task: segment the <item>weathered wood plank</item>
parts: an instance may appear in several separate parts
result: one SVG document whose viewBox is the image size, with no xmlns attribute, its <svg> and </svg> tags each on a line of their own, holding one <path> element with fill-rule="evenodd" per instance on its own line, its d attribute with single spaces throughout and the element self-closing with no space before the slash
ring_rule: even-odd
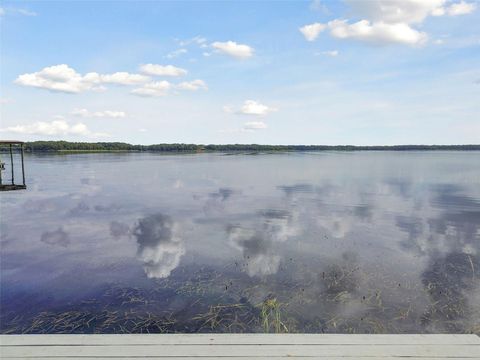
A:
<svg viewBox="0 0 480 360">
<path fill-rule="evenodd" d="M 373 357 L 377 356 L 402 357 L 425 357 L 450 358 L 461 357 L 475 359 L 480 359 L 480 346 L 475 345 L 370 345 L 230 345 L 194 346 L 178 345 L 140 345 L 94 346 L 90 345 L 72 346 L 2 346 L 2 357 L 27 357 L 32 356 L 53 358 L 74 356 L 97 357 L 107 356 L 116 357 L 133 357 L 137 356 L 150 357 L 226 357 L 232 356 L 241 357 L 316 357 L 320 358 L 343 357 Z"/>
<path fill-rule="evenodd" d="M 480 344 L 480 337 L 475 335 L 439 334 L 403 334 L 399 335 L 393 334 L 366 335 L 326 334 L 156 334 L 88 335 L 0 335 L 0 345 L 6 346 L 15 345 L 150 345 L 172 344 L 207 345 L 213 344 L 236 345 L 260 344 L 311 345 L 321 344 L 340 345 L 356 344 L 413 345 L 417 344 L 428 345 L 442 344 L 446 345 Z"/>
<path fill-rule="evenodd" d="M 44 359 L 67 360 L 77 359 L 86 360 L 113 360 L 138 359 L 161 360 L 199 360 L 197 359 L 206 360 L 217 360 L 222 358 L 216 357 L 170 357 L 172 358 L 164 357 L 147 357 L 143 356 L 113 357 L 108 356 L 106 357 L 56 357 L 52 358 L 51 356 L 43 357 L 34 356 L 30 357 L 21 357 L 21 359 Z M 371 357 L 357 357 L 359 356 L 347 357 L 343 356 L 341 357 L 328 357 L 328 360 L 342 360 L 349 359 L 372 360 L 393 360 L 406 359 L 403 357 L 381 357 L 377 356 Z M 238 357 L 232 356 L 228 358 L 233 360 L 238 359 L 261 360 L 285 360 L 287 357 L 273 357 L 269 356 L 261 357 Z M 438 360 L 443 358 L 435 357 L 408 357 L 407 360 Z M 312 360 L 314 359 L 325 360 L 325 357 L 288 357 L 288 359 L 305 359 Z M 452 358 L 451 357 L 446 359 L 459 360 L 472 360 L 472 358 L 462 358 L 458 357 Z M 1 360 L 18 360 L 18 357 L 2 357 Z"/>
</svg>

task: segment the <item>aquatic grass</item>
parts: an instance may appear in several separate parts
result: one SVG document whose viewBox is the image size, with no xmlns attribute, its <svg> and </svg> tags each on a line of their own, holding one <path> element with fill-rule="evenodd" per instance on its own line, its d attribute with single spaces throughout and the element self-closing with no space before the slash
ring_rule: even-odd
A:
<svg viewBox="0 0 480 360">
<path fill-rule="evenodd" d="M 288 333 L 289 331 L 286 325 L 282 322 L 281 317 L 281 312 L 282 304 L 275 298 L 269 298 L 264 301 L 261 305 L 261 311 L 260 316 L 263 329 L 265 333 L 269 333 L 272 328 L 275 333 Z"/>
<path fill-rule="evenodd" d="M 253 278 L 234 268 L 230 271 L 206 268 L 196 269 L 181 269 L 169 278 L 152 280 L 150 288 L 129 287 L 113 284 L 90 298 L 86 298 L 62 308 L 44 308 L 28 313 L 5 312 L 1 314 L 2 333 L 136 333 L 255 332 L 276 333 L 299 332 L 354 333 L 448 332 L 480 334 L 478 307 L 466 302 L 462 292 L 457 290 L 476 286 L 477 278 L 472 279 L 472 267 L 466 257 L 465 266 L 454 267 L 463 274 L 460 288 L 439 269 L 438 273 L 426 276 L 424 283 L 414 283 L 408 280 L 408 273 L 400 277 L 387 277 L 383 271 L 362 268 L 352 260 L 324 266 L 325 272 L 315 273 L 307 266 L 297 265 L 294 277 L 287 274 L 280 278 Z"/>
</svg>

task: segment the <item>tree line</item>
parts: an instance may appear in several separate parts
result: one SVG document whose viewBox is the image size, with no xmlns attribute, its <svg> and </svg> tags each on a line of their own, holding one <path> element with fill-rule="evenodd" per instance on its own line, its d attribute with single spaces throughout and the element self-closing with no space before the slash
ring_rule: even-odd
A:
<svg viewBox="0 0 480 360">
<path fill-rule="evenodd" d="M 122 151 L 145 152 L 232 152 L 237 151 L 246 152 L 302 151 L 386 151 L 439 150 L 480 150 L 480 145 L 404 145 L 382 146 L 324 145 L 274 145 L 242 144 L 210 145 L 177 143 L 169 144 L 136 145 L 120 142 L 79 142 L 57 141 L 34 141 L 25 143 L 24 147 L 26 152 L 38 152 L 93 151 Z"/>
</svg>

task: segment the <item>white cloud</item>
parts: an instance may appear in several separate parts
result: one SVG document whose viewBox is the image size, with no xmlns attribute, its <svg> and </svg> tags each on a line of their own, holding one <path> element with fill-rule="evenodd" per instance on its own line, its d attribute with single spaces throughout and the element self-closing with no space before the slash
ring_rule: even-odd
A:
<svg viewBox="0 0 480 360">
<path fill-rule="evenodd" d="M 146 64 L 140 66 L 140 70 L 143 74 L 134 74 L 126 72 L 118 72 L 111 74 L 100 74 L 93 72 L 82 75 L 66 64 L 58 65 L 47 67 L 38 72 L 23 74 L 17 77 L 15 83 L 20 85 L 41 88 L 59 92 L 74 93 L 78 93 L 89 90 L 96 91 L 106 90 L 103 84 L 134 85 L 142 85 L 130 91 L 132 94 L 149 97 L 165 96 L 171 88 L 194 91 L 201 89 L 207 89 L 207 85 L 204 81 L 199 79 L 182 82 L 176 85 L 173 85 L 167 81 L 151 81 L 151 77 L 144 74 L 156 76 L 168 76 L 173 77 L 187 74 L 187 70 L 170 65 Z M 90 113 L 85 109 L 77 109 L 76 115 L 90 117 L 124 117 L 126 113 L 115 111 L 106 110 L 108 111 Z"/>
<path fill-rule="evenodd" d="M 247 115 L 264 116 L 271 112 L 277 111 L 277 109 L 260 103 L 254 100 L 246 100 L 240 108 L 241 109 L 235 110 L 231 105 L 226 105 L 222 108 L 225 113 Z M 255 122 L 251 122 L 252 126 L 254 126 Z M 258 122 L 259 125 L 262 122 Z"/>
<path fill-rule="evenodd" d="M 166 66 L 155 64 L 145 64 L 140 66 L 140 71 L 145 74 L 155 76 L 164 76 L 175 77 L 182 76 L 187 74 L 187 70 L 171 65 L 166 65 Z"/>
<path fill-rule="evenodd" d="M 126 112 L 120 111 L 115 111 L 111 110 L 99 111 L 91 112 L 88 110 L 83 108 L 81 109 L 76 108 L 70 113 L 75 116 L 86 117 L 110 118 L 123 118 L 127 116 Z"/>
<path fill-rule="evenodd" d="M 154 246 L 144 246 L 138 249 L 138 256 L 143 262 L 143 267 L 148 278 L 167 278 L 171 273 L 180 263 L 181 258 L 186 253 L 181 238 L 173 237 L 167 242 L 160 242 Z"/>
<path fill-rule="evenodd" d="M 474 11 L 476 7 L 476 3 L 470 3 L 463 1 L 450 3 L 446 0 L 346 0 L 356 15 L 367 18 L 374 22 L 379 21 L 389 23 L 394 23 L 421 24 L 429 15 L 438 16 L 448 15 L 452 16 L 468 14 Z"/>
<path fill-rule="evenodd" d="M 159 81 L 157 82 L 152 82 L 145 84 L 140 88 L 137 88 L 131 91 L 132 94 L 144 97 L 156 97 L 165 96 L 171 88 L 171 84 L 167 81 Z"/>
<path fill-rule="evenodd" d="M 94 74 L 98 75 L 98 80 L 94 80 L 102 83 L 112 84 L 125 85 L 136 85 L 144 83 L 151 79 L 147 76 L 136 74 L 131 74 L 127 72 L 118 72 L 111 74 L 101 75 L 94 73 L 90 73 L 92 80 L 96 78 Z M 90 74 L 88 74 L 84 77 L 86 77 Z"/>
<path fill-rule="evenodd" d="M 107 136 L 107 134 L 95 133 L 89 130 L 87 126 L 82 123 L 78 123 L 71 125 L 64 120 L 54 120 L 50 122 L 37 122 L 25 125 L 18 125 L 0 129 L 0 131 L 5 132 L 28 135 L 58 136 L 61 135 L 87 136 L 96 137 Z"/>
<path fill-rule="evenodd" d="M 156 214 L 139 220 L 138 225 L 134 228 L 133 233 L 137 241 L 138 250 L 137 255 L 143 263 L 144 270 L 149 278 L 166 278 L 180 263 L 181 258 L 185 253 L 185 249 L 181 235 L 179 225 L 168 217 L 161 214 Z"/>
<path fill-rule="evenodd" d="M 235 226 L 229 229 L 228 232 L 229 239 L 232 245 L 243 252 L 243 255 L 249 259 L 246 269 L 247 274 L 252 277 L 255 276 L 262 276 L 275 274 L 278 270 L 281 260 L 280 256 L 274 253 L 272 249 L 272 245 L 270 241 L 262 236 L 263 234 L 252 229 L 243 228 Z"/>
<path fill-rule="evenodd" d="M 0 16 L 4 16 L 5 14 L 5 10 L 4 9 L 0 7 Z"/>
<path fill-rule="evenodd" d="M 88 81 L 73 69 L 66 64 L 62 64 L 44 68 L 38 72 L 24 74 L 17 77 L 15 83 L 25 86 L 37 87 L 55 91 L 71 93 L 77 93 L 82 91 L 91 89 L 94 86 L 91 81 Z"/>
<path fill-rule="evenodd" d="M 304 26 L 300 30 L 308 41 L 312 41 L 316 39 L 321 31 L 328 27 L 332 36 L 341 39 L 350 39 L 378 44 L 389 44 L 394 43 L 415 46 L 423 45 L 428 40 L 428 35 L 413 26 L 420 25 L 428 16 L 461 15 L 473 12 L 476 8 L 476 4 L 463 1 L 447 5 L 447 0 L 345 0 L 350 5 L 352 15 L 361 19 L 353 23 L 344 19 L 336 19 L 325 24 L 317 23 Z"/>
<path fill-rule="evenodd" d="M 383 22 L 392 24 L 397 23 L 405 23 L 409 24 L 416 23 L 420 23 L 435 10 L 443 6 L 446 0 L 346 0 L 355 15 L 371 20 L 373 22 Z"/>
<path fill-rule="evenodd" d="M 188 52 L 188 50 L 183 48 L 181 49 L 175 50 L 166 55 L 166 57 L 170 59 L 178 57 Z"/>
<path fill-rule="evenodd" d="M 201 89 L 207 90 L 208 88 L 206 84 L 203 80 L 198 79 L 188 82 L 182 82 L 177 85 L 176 86 L 177 89 L 195 91 Z"/>
<path fill-rule="evenodd" d="M 41 71 L 19 75 L 14 82 L 20 85 L 46 89 L 53 91 L 71 93 L 77 93 L 88 90 L 104 90 L 103 84 L 109 84 L 132 85 L 143 83 L 149 81 L 149 77 L 137 74 L 132 74 L 125 72 L 117 72 L 113 74 L 106 74 L 104 75 L 93 72 L 88 73 L 82 76 L 72 68 L 65 64 L 61 64 L 43 68 Z"/>
<path fill-rule="evenodd" d="M 460 1 L 462 2 L 452 4 L 446 8 L 446 13 L 451 16 L 464 15 L 472 13 L 476 8 L 476 4 L 474 3 L 468 3 L 464 1 Z"/>
<path fill-rule="evenodd" d="M 329 56 L 331 57 L 335 57 L 338 56 L 339 52 L 338 50 L 331 50 L 327 51 L 323 51 L 318 54 L 322 55 Z"/>
<path fill-rule="evenodd" d="M 267 127 L 267 126 L 264 122 L 260 121 L 255 121 L 251 122 L 246 122 L 243 127 L 246 130 L 255 130 L 266 129 Z"/>
<path fill-rule="evenodd" d="M 306 25 L 300 28 L 299 29 L 299 30 L 304 36 L 307 41 L 314 41 L 323 30 L 325 30 L 326 26 L 325 24 L 318 23 L 314 23 L 312 24 Z"/>
<path fill-rule="evenodd" d="M 352 39 L 379 44 L 397 43 L 409 45 L 420 45 L 426 42 L 428 37 L 426 33 L 417 31 L 405 23 L 396 23 L 392 24 L 383 22 L 379 22 L 371 23 L 367 20 L 362 20 L 352 24 L 348 24 L 346 20 L 334 20 L 327 23 L 333 37 L 344 39 Z"/>
<path fill-rule="evenodd" d="M 434 16 L 441 16 L 445 15 L 446 12 L 444 7 L 439 7 L 437 8 L 433 10 L 432 9 L 431 15 Z"/>
<path fill-rule="evenodd" d="M 276 111 L 278 110 L 253 100 L 246 100 L 241 108 L 239 112 L 243 114 L 250 115 L 256 115 L 258 116 L 265 115 L 271 112 Z"/>
<path fill-rule="evenodd" d="M 228 41 L 226 42 L 216 42 L 212 43 L 212 47 L 221 52 L 230 56 L 240 59 L 245 59 L 253 56 L 254 50 L 253 48 L 247 45 L 243 44 L 238 44 L 232 41 Z"/>
</svg>

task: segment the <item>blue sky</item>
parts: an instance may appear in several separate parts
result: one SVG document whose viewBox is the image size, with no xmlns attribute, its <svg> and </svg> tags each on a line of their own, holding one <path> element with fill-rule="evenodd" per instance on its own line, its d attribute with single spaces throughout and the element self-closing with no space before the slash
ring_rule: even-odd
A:
<svg viewBox="0 0 480 360">
<path fill-rule="evenodd" d="M 1 114 L 0 137 L 24 140 L 122 141 L 147 144 L 164 142 L 298 144 L 447 144 L 480 143 L 480 2 L 457 0 L 353 0 L 347 1 L 208 2 L 112 1 L 69 1 L 1 2 Z"/>
</svg>

